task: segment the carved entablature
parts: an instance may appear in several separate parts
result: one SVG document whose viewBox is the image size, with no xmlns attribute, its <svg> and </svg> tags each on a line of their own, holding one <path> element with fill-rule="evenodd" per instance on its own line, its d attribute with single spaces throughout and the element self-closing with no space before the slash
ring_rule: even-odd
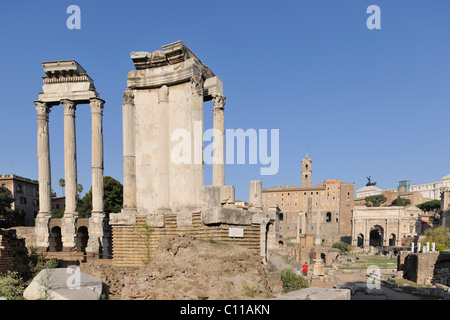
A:
<svg viewBox="0 0 450 320">
<path fill-rule="evenodd" d="M 98 98 L 99 96 L 95 89 L 94 82 L 87 74 L 85 70 L 74 60 L 67 60 L 63 61 L 42 62 L 44 71 L 46 75 L 43 79 L 43 91 L 39 95 L 39 100 L 50 104 L 51 105 L 58 105 L 62 99 L 69 99 L 79 104 L 85 103 L 88 104 L 91 98 Z"/>
<path fill-rule="evenodd" d="M 223 93 L 222 81 L 206 66 L 200 60 L 195 54 L 180 41 L 170 44 L 162 46 L 162 50 L 157 50 L 153 52 L 133 52 L 130 54 L 136 69 L 130 72 L 128 76 L 127 83 L 128 88 L 133 89 L 147 89 L 160 88 L 164 85 L 170 86 L 188 82 L 192 82 L 192 92 L 196 95 L 203 95 L 205 101 L 211 100 L 213 95 Z"/>
</svg>

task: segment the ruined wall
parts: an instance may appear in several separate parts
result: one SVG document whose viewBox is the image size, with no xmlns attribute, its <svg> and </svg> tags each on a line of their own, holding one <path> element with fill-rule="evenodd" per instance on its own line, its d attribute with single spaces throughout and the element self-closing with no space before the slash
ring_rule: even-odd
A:
<svg viewBox="0 0 450 320">
<path fill-rule="evenodd" d="M 441 254 L 439 257 L 434 269 L 432 283 L 435 284 L 441 284 L 446 286 L 450 286 L 450 254 Z"/>
<path fill-rule="evenodd" d="M 419 284 L 425 285 L 429 285 L 432 283 L 435 266 L 438 260 L 439 252 L 429 252 L 425 253 L 412 253 L 404 257 L 403 268 L 405 278 Z"/>
<path fill-rule="evenodd" d="M 22 271 L 25 265 L 24 260 L 26 256 L 26 252 L 25 243 L 23 239 L 17 238 L 14 231 L 6 230 L 0 230 L 0 273 L 5 273 L 9 271 Z"/>
<path fill-rule="evenodd" d="M 136 226 L 112 226 L 113 256 L 113 263 L 117 266 L 143 266 L 147 261 L 149 257 L 153 257 L 157 249 L 159 240 L 164 236 L 171 235 L 177 235 L 196 238 L 237 244 L 256 251 L 254 252 L 260 254 L 261 227 L 258 223 L 246 226 L 230 225 L 225 224 L 208 226 L 203 224 L 201 221 L 200 213 L 194 213 L 192 216 L 192 227 L 177 227 L 177 215 L 165 215 L 165 228 L 153 228 L 151 232 L 151 236 L 147 238 L 148 233 L 145 228 L 146 222 L 146 216 L 137 216 Z M 229 237 L 229 227 L 244 229 L 244 238 L 236 238 Z"/>
</svg>

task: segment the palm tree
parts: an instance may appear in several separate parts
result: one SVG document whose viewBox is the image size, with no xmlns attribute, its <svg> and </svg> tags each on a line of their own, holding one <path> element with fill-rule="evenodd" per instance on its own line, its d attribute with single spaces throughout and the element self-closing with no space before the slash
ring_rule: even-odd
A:
<svg viewBox="0 0 450 320">
<path fill-rule="evenodd" d="M 66 179 L 60 179 L 59 182 L 59 184 L 62 188 L 62 193 L 64 197 L 64 195 L 65 180 Z"/>
</svg>

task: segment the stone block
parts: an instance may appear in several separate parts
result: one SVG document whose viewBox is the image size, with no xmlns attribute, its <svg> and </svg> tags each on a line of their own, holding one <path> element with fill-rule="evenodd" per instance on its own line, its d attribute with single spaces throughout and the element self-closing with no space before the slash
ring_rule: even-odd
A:
<svg viewBox="0 0 450 320">
<path fill-rule="evenodd" d="M 234 225 L 252 225 L 252 213 L 245 210 L 239 209 L 223 208 L 217 207 L 219 208 L 213 208 L 207 209 L 202 211 L 202 219 L 203 223 L 207 224 L 216 224 L 220 223 Z"/>
<path fill-rule="evenodd" d="M 278 296 L 278 297 L 272 300 L 351 300 L 351 291 L 348 289 L 337 289 L 323 288 L 311 287 L 308 288 Z"/>
<path fill-rule="evenodd" d="M 47 290 L 49 296 L 49 300 L 99 300 L 102 292 L 102 283 L 101 279 L 92 276 L 81 272 L 77 269 L 69 267 L 70 268 L 46 269 L 42 270 L 33 280 L 24 292 L 24 298 L 27 300 L 38 300 L 43 298 L 44 291 Z"/>
</svg>

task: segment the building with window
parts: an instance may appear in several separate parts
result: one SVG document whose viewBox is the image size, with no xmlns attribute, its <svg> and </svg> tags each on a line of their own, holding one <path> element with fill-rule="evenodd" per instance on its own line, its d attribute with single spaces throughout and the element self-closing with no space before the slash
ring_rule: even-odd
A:
<svg viewBox="0 0 450 320">
<path fill-rule="evenodd" d="M 266 210 L 271 207 L 277 207 L 281 210 L 280 235 L 285 238 L 297 238 L 307 234 L 315 234 L 319 236 L 323 242 L 331 243 L 342 240 L 349 241 L 351 234 L 351 217 L 354 204 L 354 183 L 345 183 L 340 180 L 326 180 L 321 184 L 314 186 L 311 185 L 312 166 L 312 160 L 307 155 L 302 161 L 302 179 L 301 186 L 283 186 L 264 189 L 262 193 L 262 198 L 263 208 Z"/>
<path fill-rule="evenodd" d="M 16 210 L 21 210 L 25 212 L 25 226 L 34 226 L 35 218 L 39 210 L 39 185 L 37 181 L 22 177 L 11 174 L 7 175 L 0 175 L 0 186 L 5 187 L 10 190 L 14 198 L 14 201 L 11 206 L 11 209 Z"/>
</svg>

